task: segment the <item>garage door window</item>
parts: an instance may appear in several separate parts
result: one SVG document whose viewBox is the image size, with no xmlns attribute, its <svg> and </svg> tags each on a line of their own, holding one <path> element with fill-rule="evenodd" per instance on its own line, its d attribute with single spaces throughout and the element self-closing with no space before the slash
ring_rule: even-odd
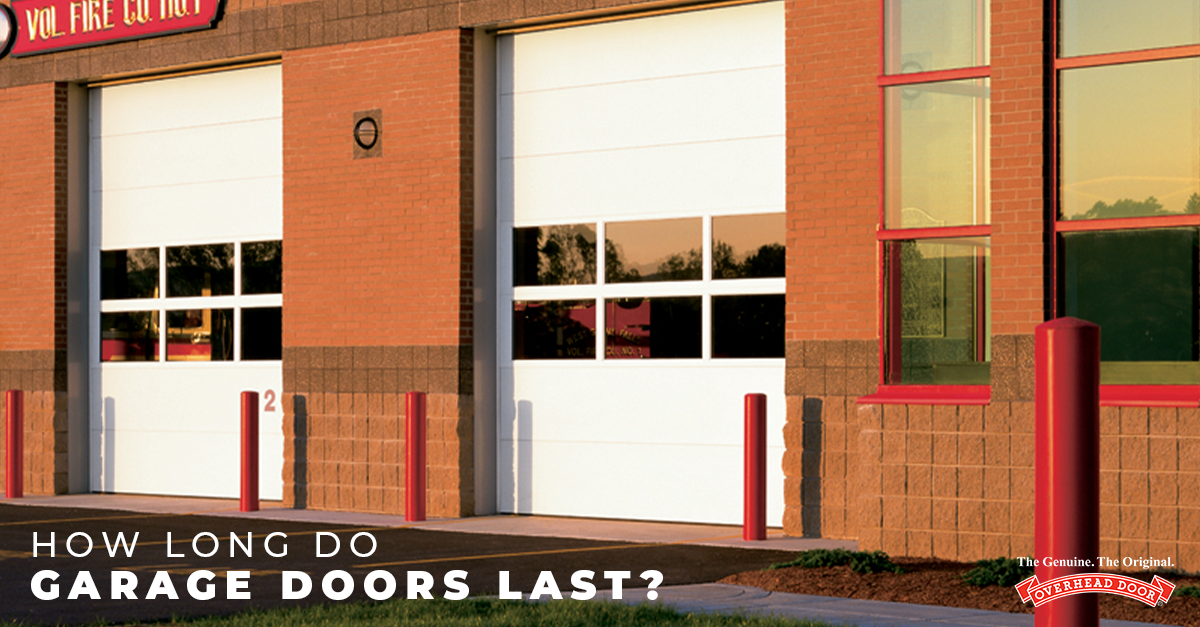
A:
<svg viewBox="0 0 1200 627">
<path fill-rule="evenodd" d="M 259 242 L 210 244 L 101 251 L 101 303 L 99 361 L 105 362 L 162 361 L 175 362 L 226 362 L 281 359 L 281 241 Z"/>
<path fill-rule="evenodd" d="M 784 355 L 784 213 L 518 227 L 513 229 L 513 358 L 517 360 L 544 359 L 620 360 L 631 359 L 779 358 Z"/>
</svg>

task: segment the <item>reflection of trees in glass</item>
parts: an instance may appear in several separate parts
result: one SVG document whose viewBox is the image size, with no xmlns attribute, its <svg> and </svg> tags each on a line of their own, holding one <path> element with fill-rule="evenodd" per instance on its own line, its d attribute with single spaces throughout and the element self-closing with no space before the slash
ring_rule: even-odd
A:
<svg viewBox="0 0 1200 627">
<path fill-rule="evenodd" d="M 738 278 L 762 278 L 783 277 L 785 273 L 786 249 L 782 244 L 776 243 L 765 244 L 747 256 L 740 262 L 736 260 L 732 246 L 724 241 L 715 241 L 713 248 L 713 279 Z"/>
<path fill-rule="evenodd" d="M 692 249 L 682 253 L 676 253 L 669 256 L 660 264 L 653 275 L 649 276 L 646 280 L 698 280 L 702 278 L 702 255 L 700 250 Z"/>
<path fill-rule="evenodd" d="M 632 268 L 626 269 L 622 252 L 614 242 L 610 239 L 605 239 L 605 281 L 609 283 L 628 282 L 636 282 L 643 279 L 636 268 Z"/>
<path fill-rule="evenodd" d="M 153 248 L 106 251 L 101 252 L 101 299 L 150 298 L 155 296 L 158 288 L 159 269 L 158 248 Z"/>
<path fill-rule="evenodd" d="M 242 244 L 242 294 L 277 294 L 282 292 L 282 241 L 277 240 L 261 242 L 248 242 Z"/>
<path fill-rule="evenodd" d="M 988 380 L 988 344 L 977 346 L 977 332 L 986 333 L 986 322 L 980 310 L 979 289 L 987 274 L 987 257 L 983 242 L 951 243 L 932 241 L 905 241 L 888 246 L 900 245 L 899 296 L 900 322 L 900 342 L 901 373 L 890 373 L 893 382 L 912 384 L 986 384 Z M 898 270 L 888 267 L 889 275 Z"/>
<path fill-rule="evenodd" d="M 1195 228 L 1105 231 L 1066 234 L 1063 239 L 1063 281 L 1066 293 L 1063 303 L 1063 314 L 1089 320 L 1101 326 L 1101 361 L 1128 362 L 1146 361 L 1167 362 L 1196 361 L 1200 356 L 1197 348 L 1200 332 L 1196 325 L 1198 295 L 1197 259 L 1200 255 L 1200 236 Z"/>
<path fill-rule="evenodd" d="M 925 258 L 917 244 L 913 242 L 902 242 L 901 247 L 901 337 L 941 337 L 944 333 L 944 265 L 941 257 Z"/>
<path fill-rule="evenodd" d="M 654 281 L 698 280 L 702 278 L 702 253 L 698 248 L 669 255 L 660 262 L 652 274 L 642 275 L 637 268 L 627 268 L 623 250 L 611 240 L 605 239 L 605 280 L 610 283 Z"/>
<path fill-rule="evenodd" d="M 233 244 L 209 245 L 171 247 L 167 249 L 167 293 L 168 297 L 213 295 L 233 295 Z"/>
<path fill-rule="evenodd" d="M 582 224 L 515 228 L 513 232 L 514 254 L 514 285 L 573 285 L 594 283 L 596 270 L 596 235 L 594 225 Z"/>
<path fill-rule="evenodd" d="M 1200 214 L 1200 194 L 1194 192 L 1188 199 L 1185 204 L 1184 214 Z"/>
<path fill-rule="evenodd" d="M 567 285 L 595 283 L 595 233 L 590 226 L 563 226 L 541 227 L 541 235 L 539 239 L 538 272 L 540 283 L 544 285 Z"/>
<path fill-rule="evenodd" d="M 1145 201 L 1135 201 L 1131 199 L 1119 199 L 1110 205 L 1101 200 L 1098 201 L 1078 219 L 1101 219 L 1135 217 L 1142 217 L 1185 214 L 1200 214 L 1200 194 L 1193 193 L 1188 199 L 1181 211 L 1173 211 L 1164 207 L 1154 196 L 1149 196 Z"/>
</svg>

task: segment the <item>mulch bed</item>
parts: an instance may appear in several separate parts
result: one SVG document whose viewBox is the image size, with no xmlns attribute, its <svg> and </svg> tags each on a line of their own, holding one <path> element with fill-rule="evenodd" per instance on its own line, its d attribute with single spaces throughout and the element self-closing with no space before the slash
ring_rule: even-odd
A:
<svg viewBox="0 0 1200 627">
<path fill-rule="evenodd" d="M 972 564 L 927 559 L 893 558 L 906 572 L 902 574 L 886 573 L 856 574 L 847 566 L 812 568 L 794 567 L 774 570 L 745 572 L 722 579 L 720 583 L 744 585 L 782 592 L 978 609 L 1016 613 L 1033 613 L 1033 603 L 1022 604 L 1015 589 L 995 586 L 977 587 L 963 583 L 962 575 L 973 568 Z M 1200 598 L 1173 595 L 1166 605 L 1152 608 L 1138 601 L 1111 594 L 1098 594 L 1100 618 L 1193 627 L 1200 627 Z M 1200 584 L 1200 578 L 1160 575 L 1177 586 Z M 1137 573 L 1122 573 L 1139 579 L 1150 580 L 1153 575 Z"/>
</svg>

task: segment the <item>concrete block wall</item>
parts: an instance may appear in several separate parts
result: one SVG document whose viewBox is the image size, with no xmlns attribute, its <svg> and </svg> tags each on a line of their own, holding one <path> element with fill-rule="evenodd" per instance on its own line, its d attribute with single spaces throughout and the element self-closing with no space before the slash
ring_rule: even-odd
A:
<svg viewBox="0 0 1200 627">
<path fill-rule="evenodd" d="M 453 347 L 424 346 L 416 347 L 338 347 L 285 349 L 284 489 L 284 503 L 293 507 L 382 513 L 403 515 L 405 499 L 406 411 L 405 392 L 425 391 L 427 395 L 427 510 L 430 516 L 469 516 L 474 509 L 473 395 L 460 393 L 462 379 L 470 380 L 469 352 L 463 361 Z"/>
</svg>

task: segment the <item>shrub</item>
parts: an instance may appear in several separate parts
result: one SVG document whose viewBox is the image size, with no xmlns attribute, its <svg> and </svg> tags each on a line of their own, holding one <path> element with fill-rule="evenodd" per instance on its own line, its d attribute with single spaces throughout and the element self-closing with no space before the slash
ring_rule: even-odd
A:
<svg viewBox="0 0 1200 627">
<path fill-rule="evenodd" d="M 976 567 L 963 575 L 964 582 L 969 585 L 981 587 L 994 585 L 1004 587 L 1014 586 L 1034 574 L 1034 568 L 1030 566 L 1024 566 L 1019 559 L 1002 557 L 990 560 L 981 560 L 976 563 Z M 1026 565 L 1031 563 L 1030 558 L 1024 558 Z"/>
<path fill-rule="evenodd" d="M 799 553 L 796 559 L 788 562 L 772 564 L 768 570 L 792 567 L 814 568 L 849 565 L 854 572 L 862 574 L 883 572 L 904 573 L 902 569 L 891 561 L 888 555 L 881 551 L 866 552 L 860 551 L 851 552 L 845 549 L 814 549 Z"/>
<path fill-rule="evenodd" d="M 1200 598 L 1200 585 L 1185 585 L 1177 588 L 1174 593 L 1176 595 L 1196 598 Z"/>
</svg>

